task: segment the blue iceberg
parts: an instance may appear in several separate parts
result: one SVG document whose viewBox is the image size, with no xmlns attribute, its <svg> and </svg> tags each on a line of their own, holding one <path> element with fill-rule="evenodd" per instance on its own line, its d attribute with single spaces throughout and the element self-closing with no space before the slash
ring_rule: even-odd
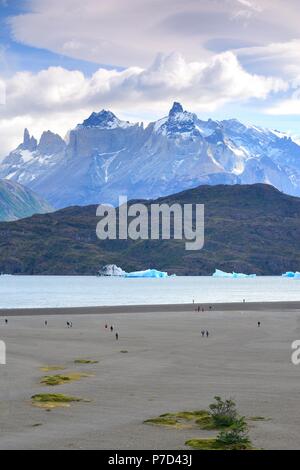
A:
<svg viewBox="0 0 300 470">
<path fill-rule="evenodd" d="M 252 278 L 256 277 L 256 274 L 249 274 L 249 275 L 242 273 L 236 273 L 234 272 L 230 273 L 224 272 L 218 269 L 216 269 L 212 276 L 214 277 L 223 278 Z"/>
<path fill-rule="evenodd" d="M 125 273 L 125 277 L 128 278 L 168 278 L 169 276 L 167 272 L 162 272 L 155 269 L 148 269 L 144 271 L 130 272 L 132 273 Z"/>
<path fill-rule="evenodd" d="M 137 278 L 164 278 L 173 277 L 176 275 L 169 276 L 167 272 L 162 272 L 155 269 L 149 269 L 142 271 L 131 272 L 127 273 L 121 268 L 115 265 L 106 265 L 102 266 L 98 272 L 98 276 L 104 277 L 114 277 Z"/>
<path fill-rule="evenodd" d="M 283 274 L 282 273 L 282 277 L 290 278 L 299 279 L 300 279 L 300 272 L 296 271 L 296 272 L 289 271 L 287 272 Z"/>
</svg>

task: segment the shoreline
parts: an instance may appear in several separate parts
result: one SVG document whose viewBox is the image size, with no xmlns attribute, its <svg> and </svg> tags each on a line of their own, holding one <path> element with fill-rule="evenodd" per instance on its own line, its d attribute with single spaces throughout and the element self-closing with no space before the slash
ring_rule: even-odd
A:
<svg viewBox="0 0 300 470">
<path fill-rule="evenodd" d="M 103 306 L 71 307 L 39 308 L 0 308 L 0 317 L 7 316 L 35 316 L 58 315 L 92 315 L 130 313 L 154 313 L 159 312 L 164 313 L 187 312 L 204 313 L 196 311 L 198 305 L 206 312 L 212 311 L 216 312 L 221 311 L 261 311 L 300 310 L 300 301 L 279 301 L 277 302 L 252 302 L 212 303 L 169 304 L 127 305 Z"/>
</svg>

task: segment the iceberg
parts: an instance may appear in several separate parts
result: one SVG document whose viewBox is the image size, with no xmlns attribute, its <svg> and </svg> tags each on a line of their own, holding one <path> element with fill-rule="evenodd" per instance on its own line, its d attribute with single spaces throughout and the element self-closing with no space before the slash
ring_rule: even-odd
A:
<svg viewBox="0 0 300 470">
<path fill-rule="evenodd" d="M 101 267 L 98 273 L 98 276 L 120 277 L 131 278 L 166 278 L 175 276 L 176 275 L 169 276 L 167 272 L 162 272 L 155 269 L 148 269 L 143 271 L 129 272 L 129 273 L 123 270 L 119 267 L 112 264 Z"/>
<path fill-rule="evenodd" d="M 289 271 L 287 272 L 283 274 L 282 273 L 282 277 L 290 278 L 299 279 L 300 279 L 300 272 L 296 271 L 296 272 Z"/>
<path fill-rule="evenodd" d="M 169 277 L 168 273 L 166 272 L 162 272 L 155 269 L 147 269 L 147 270 L 128 273 L 125 274 L 126 279 L 127 278 L 165 278 Z"/>
<path fill-rule="evenodd" d="M 113 264 L 109 264 L 111 265 L 106 265 L 100 268 L 100 269 L 98 272 L 98 276 L 109 276 L 120 277 L 125 276 L 126 272 L 124 271 L 119 267 Z"/>
<path fill-rule="evenodd" d="M 256 274 L 252 274 L 236 273 L 234 272 L 230 273 L 224 272 L 218 269 L 216 269 L 214 273 L 212 275 L 213 277 L 224 278 L 252 278 L 256 277 Z"/>
</svg>

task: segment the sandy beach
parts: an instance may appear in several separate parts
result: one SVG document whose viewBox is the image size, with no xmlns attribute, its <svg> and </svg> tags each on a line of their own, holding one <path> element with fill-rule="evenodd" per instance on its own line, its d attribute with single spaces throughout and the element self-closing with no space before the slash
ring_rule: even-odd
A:
<svg viewBox="0 0 300 470">
<path fill-rule="evenodd" d="M 217 304 L 198 313 L 193 305 L 170 306 L 98 307 L 71 309 L 1 310 L 0 315 L 0 337 L 7 345 L 7 365 L 0 367 L 0 449 L 185 449 L 185 440 L 193 438 L 211 436 L 211 432 L 194 429 L 170 429 L 144 424 L 145 420 L 167 412 L 207 408 L 216 394 L 236 399 L 240 413 L 248 417 L 261 416 L 268 419 L 251 423 L 250 436 L 256 447 L 267 449 L 300 449 L 299 427 L 300 423 L 299 404 L 299 368 L 291 363 L 291 343 L 300 338 L 300 303 L 290 303 L 248 304 Z M 88 400 L 49 411 L 32 406 L 31 395 L 48 392 L 69 394 Z M 54 387 L 42 385 L 39 380 L 46 374 L 41 367 L 59 364 L 67 372 L 82 372 L 90 375 L 80 380 Z M 88 359 L 99 362 L 92 364 L 74 364 L 75 359 Z M 201 338 L 201 329 L 209 330 L 210 338 Z M 73 322 L 73 328 L 67 328 L 66 321 Z M 114 325 L 114 333 L 104 327 Z M 115 340 L 115 332 L 119 332 L 119 341 Z M 4 317 L 9 320 L 6 326 Z"/>
</svg>

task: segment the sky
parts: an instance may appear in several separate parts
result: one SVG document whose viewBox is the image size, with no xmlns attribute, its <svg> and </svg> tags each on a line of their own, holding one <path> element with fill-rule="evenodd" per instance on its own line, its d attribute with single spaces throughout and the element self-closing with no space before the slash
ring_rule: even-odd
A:
<svg viewBox="0 0 300 470">
<path fill-rule="evenodd" d="M 0 0 L 0 159 L 21 142 L 25 126 L 38 138 L 43 130 L 51 130 L 63 136 L 92 112 L 108 108 L 123 119 L 146 123 L 166 115 L 173 101 L 180 101 L 187 110 L 197 113 L 200 118 L 226 119 L 237 118 L 244 122 L 284 131 L 300 137 L 300 15 L 299 0 L 109 0 Z"/>
</svg>

